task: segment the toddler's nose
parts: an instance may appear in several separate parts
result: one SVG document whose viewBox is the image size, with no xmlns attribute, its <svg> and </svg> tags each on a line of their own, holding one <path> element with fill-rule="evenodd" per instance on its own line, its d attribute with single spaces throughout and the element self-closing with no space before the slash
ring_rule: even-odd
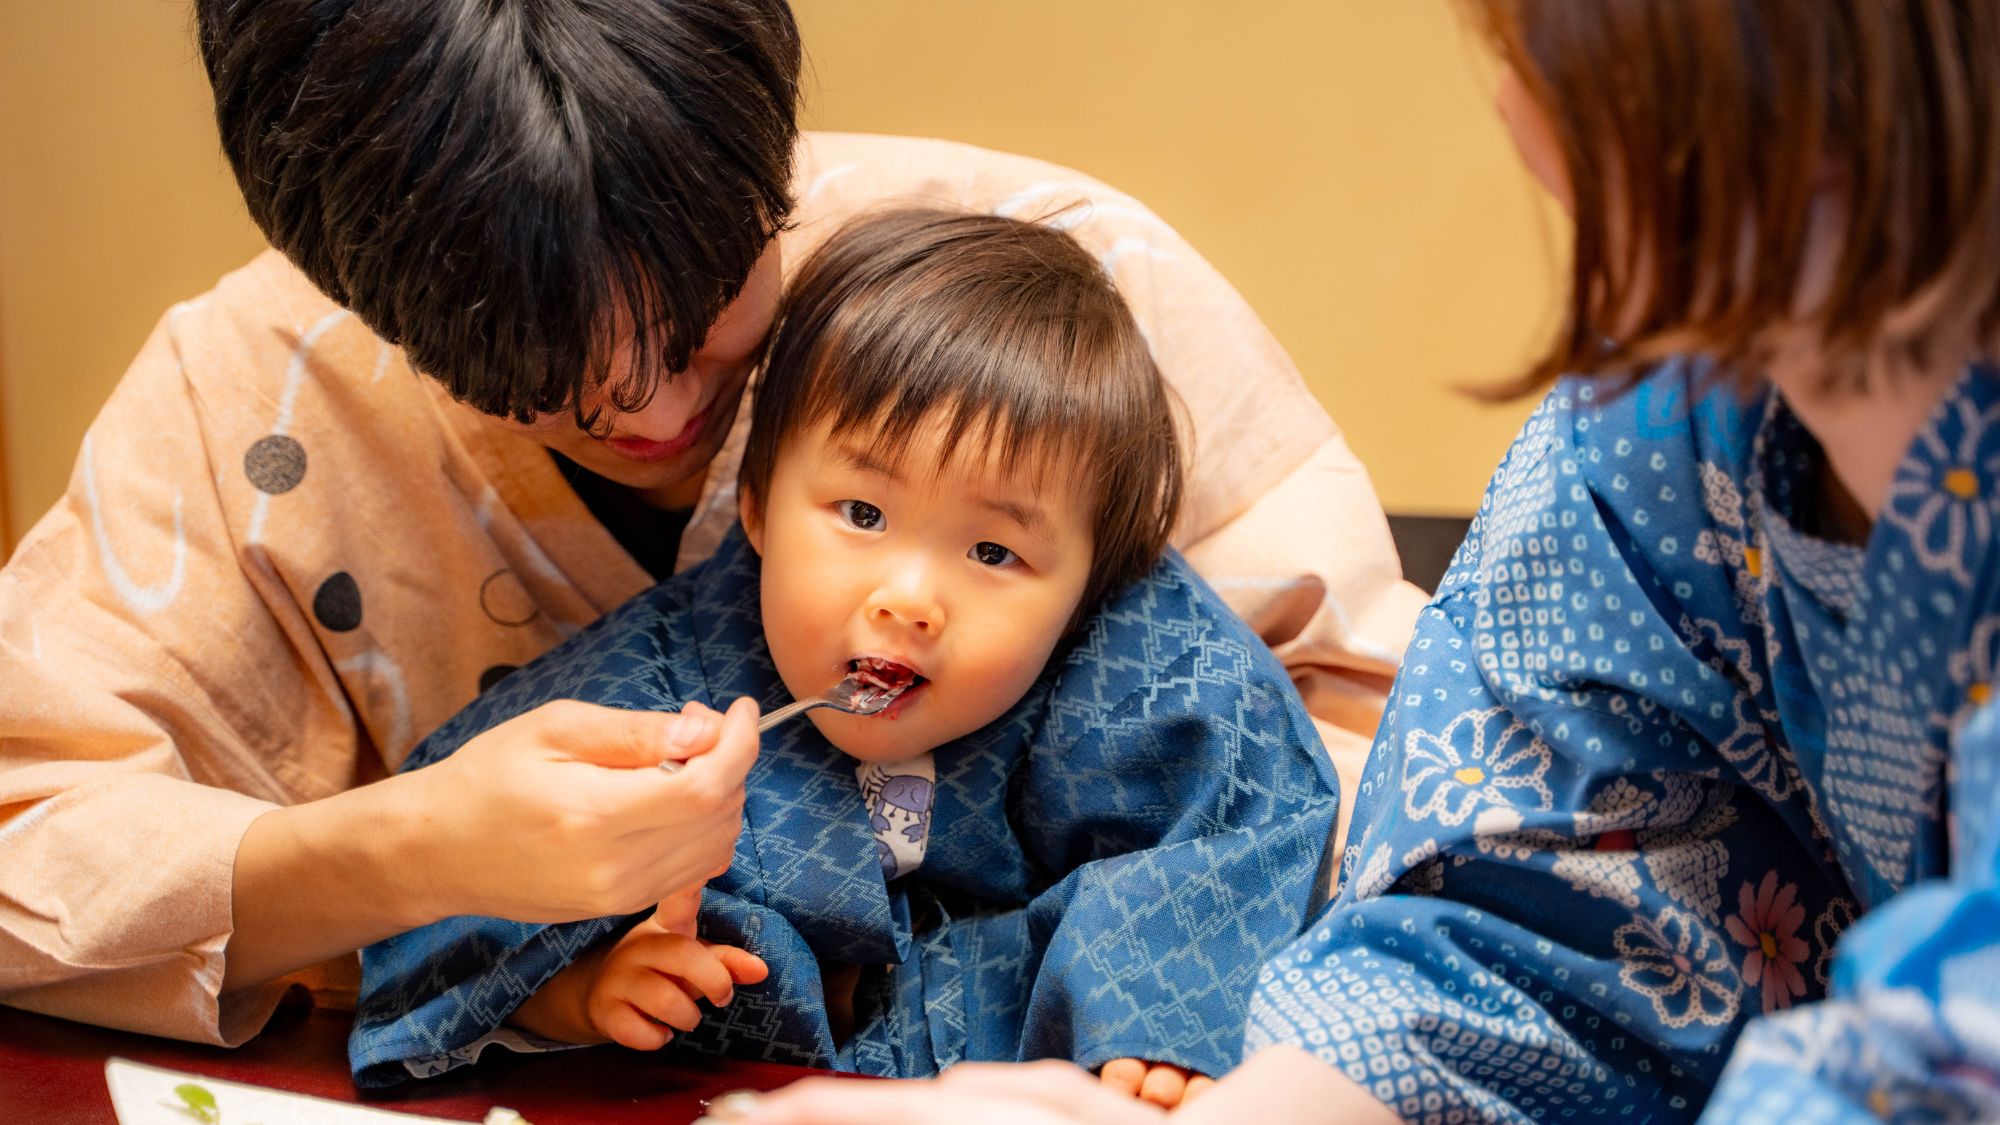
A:
<svg viewBox="0 0 2000 1125">
<path fill-rule="evenodd" d="M 944 610 L 921 566 L 910 566 L 901 569 L 876 589 L 866 608 L 866 615 L 879 624 L 893 623 L 920 633 L 931 634 L 941 629 L 944 622 Z"/>
</svg>

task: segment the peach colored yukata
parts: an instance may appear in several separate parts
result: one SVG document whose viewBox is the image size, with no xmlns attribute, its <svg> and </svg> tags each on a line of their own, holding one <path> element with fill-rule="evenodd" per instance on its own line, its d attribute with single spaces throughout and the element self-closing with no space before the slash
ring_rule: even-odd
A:
<svg viewBox="0 0 2000 1125">
<path fill-rule="evenodd" d="M 547 450 L 454 402 L 274 253 L 267 251 L 202 295 L 168 311 L 86 435 L 67 494 L 30 532 L 0 576 L 0 1003 L 76 1019 L 197 1041 L 238 1044 L 261 1028 L 283 991 L 280 984 L 221 995 L 235 853 L 248 824 L 271 807 L 318 799 L 389 774 L 417 742 L 504 672 L 524 663 L 653 583 L 573 491 Z M 1059 218 L 1114 274 L 1194 424 L 1193 488 L 1174 543 L 1287 664 L 1351 792 L 1423 595 L 1403 581 L 1378 501 L 1364 471 L 1279 346 L 1239 296 L 1180 237 L 1133 199 L 1062 167 L 939 141 L 824 134 L 804 138 L 798 154 L 796 228 L 783 235 L 788 266 L 851 214 L 888 203 L 932 203 L 1034 218 L 1083 200 Z M 715 464 L 680 546 L 679 567 L 708 556 L 735 519 L 734 480 L 749 412 L 744 408 Z"/>
</svg>

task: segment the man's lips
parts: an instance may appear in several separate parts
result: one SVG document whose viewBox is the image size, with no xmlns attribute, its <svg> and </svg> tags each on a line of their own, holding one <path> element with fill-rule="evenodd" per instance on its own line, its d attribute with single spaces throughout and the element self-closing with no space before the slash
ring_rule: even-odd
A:
<svg viewBox="0 0 2000 1125">
<path fill-rule="evenodd" d="M 638 437 L 616 437 L 605 439 L 604 444 L 620 457 L 636 462 L 652 462 L 676 455 L 692 447 L 701 436 L 706 427 L 708 415 L 712 409 L 712 404 L 688 420 L 679 434 L 665 440 L 656 440 Z"/>
</svg>

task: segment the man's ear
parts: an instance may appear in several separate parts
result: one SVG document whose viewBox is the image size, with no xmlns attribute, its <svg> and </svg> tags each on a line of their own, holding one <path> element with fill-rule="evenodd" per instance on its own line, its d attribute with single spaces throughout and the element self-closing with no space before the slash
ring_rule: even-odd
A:
<svg viewBox="0 0 2000 1125">
<path fill-rule="evenodd" d="M 762 553 L 762 513 L 760 505 L 751 490 L 739 482 L 737 492 L 739 518 L 752 549 L 761 557 Z"/>
</svg>

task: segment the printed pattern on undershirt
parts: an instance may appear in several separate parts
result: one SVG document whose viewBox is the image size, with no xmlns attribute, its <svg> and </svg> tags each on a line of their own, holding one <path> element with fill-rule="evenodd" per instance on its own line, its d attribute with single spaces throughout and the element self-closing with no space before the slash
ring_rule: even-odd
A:
<svg viewBox="0 0 2000 1125">
<path fill-rule="evenodd" d="M 894 763 L 861 762 L 856 764 L 856 776 L 869 813 L 870 826 L 877 846 L 877 854 L 885 882 L 913 873 L 923 862 L 930 832 L 935 782 L 934 757 L 928 752 L 911 759 Z"/>
</svg>

